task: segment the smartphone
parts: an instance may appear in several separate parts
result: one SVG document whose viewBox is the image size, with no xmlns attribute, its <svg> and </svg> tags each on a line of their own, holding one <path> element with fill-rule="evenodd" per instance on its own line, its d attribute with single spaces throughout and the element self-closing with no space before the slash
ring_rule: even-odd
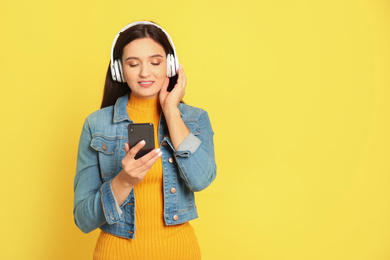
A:
<svg viewBox="0 0 390 260">
<path fill-rule="evenodd" d="M 130 123 L 128 126 L 128 137 L 129 141 L 130 149 L 133 147 L 142 140 L 146 142 L 145 146 L 136 154 L 135 159 L 137 159 L 148 153 L 154 149 L 155 148 L 154 143 L 154 133 L 153 124 L 151 123 Z"/>
</svg>

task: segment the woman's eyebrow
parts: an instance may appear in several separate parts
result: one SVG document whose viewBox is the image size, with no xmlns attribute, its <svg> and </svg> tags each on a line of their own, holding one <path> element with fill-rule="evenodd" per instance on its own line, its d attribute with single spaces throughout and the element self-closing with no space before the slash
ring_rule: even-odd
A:
<svg viewBox="0 0 390 260">
<path fill-rule="evenodd" d="M 134 57 L 130 56 L 132 57 L 128 57 L 124 60 L 126 61 L 132 59 L 140 59 L 138 57 Z"/>
<path fill-rule="evenodd" d="M 149 57 L 150 58 L 161 57 L 162 59 L 163 56 L 159 54 L 156 54 Z"/>
<path fill-rule="evenodd" d="M 155 57 L 159 58 L 163 58 L 163 56 L 159 54 L 157 54 L 149 56 L 149 58 L 157 58 Z M 140 59 L 140 58 L 132 56 L 128 57 L 125 59 L 125 61 L 133 59 Z"/>
</svg>

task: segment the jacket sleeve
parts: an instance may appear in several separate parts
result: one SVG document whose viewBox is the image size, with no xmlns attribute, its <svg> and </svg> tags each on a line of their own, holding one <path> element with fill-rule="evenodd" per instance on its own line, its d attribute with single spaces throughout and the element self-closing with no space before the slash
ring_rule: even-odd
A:
<svg viewBox="0 0 390 260">
<path fill-rule="evenodd" d="M 198 133 L 191 132 L 182 142 L 174 153 L 175 158 L 178 165 L 180 177 L 185 181 L 188 188 L 193 191 L 201 191 L 210 185 L 216 176 L 216 168 L 213 137 L 214 133 L 212 129 L 210 121 L 207 112 L 203 111 L 197 122 L 200 130 Z"/>
<path fill-rule="evenodd" d="M 121 216 L 120 208 L 118 208 L 115 198 L 112 192 L 111 181 L 103 183 L 100 177 L 100 171 L 97 151 L 90 146 L 92 137 L 91 132 L 90 125 L 87 118 L 84 124 L 80 139 L 78 152 L 76 174 L 74 182 L 74 211 L 73 209 L 75 223 L 83 232 L 87 233 L 101 226 L 106 223 L 111 224 L 118 222 Z"/>
</svg>

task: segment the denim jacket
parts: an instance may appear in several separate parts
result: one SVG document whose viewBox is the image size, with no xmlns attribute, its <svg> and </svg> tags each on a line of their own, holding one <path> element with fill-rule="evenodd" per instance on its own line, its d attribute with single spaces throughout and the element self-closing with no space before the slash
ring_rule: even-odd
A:
<svg viewBox="0 0 390 260">
<path fill-rule="evenodd" d="M 78 153 L 76 174 L 74 182 L 74 213 L 75 223 L 83 232 L 87 233 L 97 228 L 120 237 L 134 239 L 135 235 L 135 208 L 136 200 L 133 190 L 121 206 L 117 204 L 111 185 L 113 179 L 122 169 L 121 161 L 125 155 L 124 145 L 128 140 L 127 125 L 132 122 L 127 113 L 127 103 L 130 95 L 126 95 L 117 99 L 115 105 L 101 109 L 89 115 L 85 121 L 80 138 Z M 182 119 L 191 132 L 175 151 L 168 134 L 168 128 L 163 114 L 161 114 L 158 129 L 158 140 L 162 154 L 163 177 L 164 217 L 165 225 L 176 225 L 198 218 L 194 197 L 194 191 L 200 191 L 209 186 L 216 176 L 216 169 L 213 139 L 213 133 L 207 111 L 181 103 L 178 106 Z M 176 188 L 176 192 L 171 193 L 171 189 Z"/>
</svg>

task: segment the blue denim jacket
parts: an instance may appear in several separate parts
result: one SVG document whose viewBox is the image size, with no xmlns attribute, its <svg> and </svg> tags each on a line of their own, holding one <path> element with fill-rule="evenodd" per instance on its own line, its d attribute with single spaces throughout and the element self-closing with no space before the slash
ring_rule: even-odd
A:
<svg viewBox="0 0 390 260">
<path fill-rule="evenodd" d="M 115 105 L 98 110 L 87 117 L 83 127 L 80 139 L 78 153 L 76 174 L 74 182 L 74 216 L 76 224 L 83 232 L 87 233 L 97 228 L 117 236 L 134 239 L 136 227 L 135 222 L 135 208 L 136 200 L 133 190 L 120 207 L 116 201 L 111 184 L 112 180 L 122 169 L 121 161 L 125 155 L 124 145 L 128 140 L 127 125 L 132 122 L 127 113 L 127 103 L 130 95 L 126 95 L 117 99 Z M 200 191 L 209 186 L 216 176 L 216 169 L 213 139 L 213 132 L 207 112 L 201 109 L 180 103 L 178 107 L 183 121 L 190 130 L 189 134 L 175 151 L 168 134 L 168 128 L 163 114 L 161 115 L 158 130 L 158 140 L 162 154 L 163 178 L 164 218 L 166 225 L 176 225 L 189 221 L 198 217 L 194 196 L 194 191 Z M 177 190 L 173 193 L 169 192 L 173 188 Z"/>
</svg>

